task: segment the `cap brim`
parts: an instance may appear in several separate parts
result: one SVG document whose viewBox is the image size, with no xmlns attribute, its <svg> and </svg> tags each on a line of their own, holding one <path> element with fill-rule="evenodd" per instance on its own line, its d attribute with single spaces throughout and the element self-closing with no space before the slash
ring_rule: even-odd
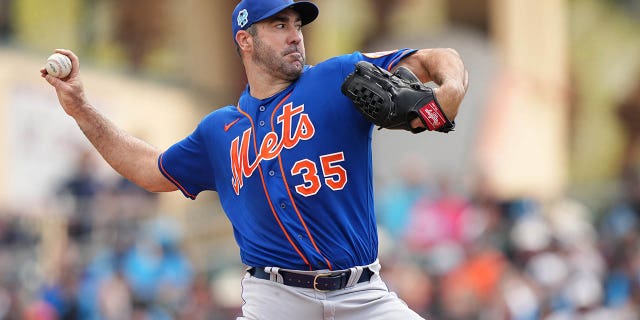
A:
<svg viewBox="0 0 640 320">
<path fill-rule="evenodd" d="M 294 10 L 300 14 L 302 25 L 305 25 L 315 20 L 319 14 L 319 10 L 315 4 L 311 2 L 305 1 L 301 1 L 299 2 L 295 2 L 292 4 L 281 6 L 273 9 L 257 19 L 252 23 L 256 23 L 267 19 L 286 9 L 290 8 Z"/>
<path fill-rule="evenodd" d="M 296 2 L 288 7 L 293 9 L 299 13 L 301 17 L 302 25 L 305 25 L 315 20 L 319 14 L 319 9 L 314 3 L 305 1 Z"/>
</svg>

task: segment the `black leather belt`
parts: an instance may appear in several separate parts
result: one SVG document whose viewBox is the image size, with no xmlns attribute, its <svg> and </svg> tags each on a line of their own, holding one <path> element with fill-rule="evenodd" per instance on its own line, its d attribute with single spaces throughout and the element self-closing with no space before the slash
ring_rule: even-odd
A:
<svg viewBox="0 0 640 320">
<path fill-rule="evenodd" d="M 305 288 L 311 288 L 323 292 L 338 290 L 346 287 L 351 274 L 350 270 L 340 272 L 324 273 L 320 273 L 313 275 L 303 274 L 279 270 L 278 273 L 283 277 L 283 284 L 290 286 Z M 264 268 L 251 268 L 247 271 L 253 276 L 260 279 L 269 280 L 271 279 L 271 274 L 264 271 Z M 362 273 L 357 282 L 358 283 L 369 281 L 374 272 L 367 268 L 364 268 Z"/>
</svg>

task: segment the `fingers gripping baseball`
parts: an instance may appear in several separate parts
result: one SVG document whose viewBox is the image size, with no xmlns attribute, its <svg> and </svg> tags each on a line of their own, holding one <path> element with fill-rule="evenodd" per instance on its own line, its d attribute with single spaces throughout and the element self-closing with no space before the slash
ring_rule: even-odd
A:
<svg viewBox="0 0 640 320">
<path fill-rule="evenodd" d="M 55 88 L 59 102 L 67 114 L 73 116 L 82 108 L 88 104 L 84 94 L 82 83 L 79 76 L 79 72 L 80 66 L 78 57 L 71 50 L 57 49 L 54 52 L 67 56 L 71 62 L 71 70 L 67 77 L 60 78 L 48 73 L 47 69 L 43 67 L 40 71 L 42 76 L 49 84 Z"/>
</svg>

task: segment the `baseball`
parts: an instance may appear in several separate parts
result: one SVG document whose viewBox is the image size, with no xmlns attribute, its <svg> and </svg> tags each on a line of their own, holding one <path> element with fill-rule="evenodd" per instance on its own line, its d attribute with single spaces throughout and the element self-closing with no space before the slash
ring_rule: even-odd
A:
<svg viewBox="0 0 640 320">
<path fill-rule="evenodd" d="M 45 67 L 48 74 L 58 78 L 63 78 L 67 77 L 70 73 L 72 68 L 71 60 L 65 55 L 59 53 L 55 53 L 48 57 Z"/>
</svg>

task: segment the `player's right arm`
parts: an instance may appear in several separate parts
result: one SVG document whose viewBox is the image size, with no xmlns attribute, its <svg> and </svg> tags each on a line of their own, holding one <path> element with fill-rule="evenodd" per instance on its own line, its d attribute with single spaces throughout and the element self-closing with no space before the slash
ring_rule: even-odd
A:
<svg viewBox="0 0 640 320">
<path fill-rule="evenodd" d="M 86 98 L 79 75 L 79 61 L 76 55 L 68 50 L 58 49 L 54 52 L 65 54 L 72 60 L 72 71 L 66 79 L 59 79 L 47 74 L 46 70 L 41 69 L 41 76 L 55 88 L 60 104 L 66 113 L 74 119 L 84 134 L 111 167 L 124 177 L 148 191 L 155 192 L 172 191 L 177 190 L 176 186 L 164 177 L 158 167 L 157 162 L 161 151 L 155 147 L 129 134 L 117 126 L 90 104 Z"/>
</svg>

